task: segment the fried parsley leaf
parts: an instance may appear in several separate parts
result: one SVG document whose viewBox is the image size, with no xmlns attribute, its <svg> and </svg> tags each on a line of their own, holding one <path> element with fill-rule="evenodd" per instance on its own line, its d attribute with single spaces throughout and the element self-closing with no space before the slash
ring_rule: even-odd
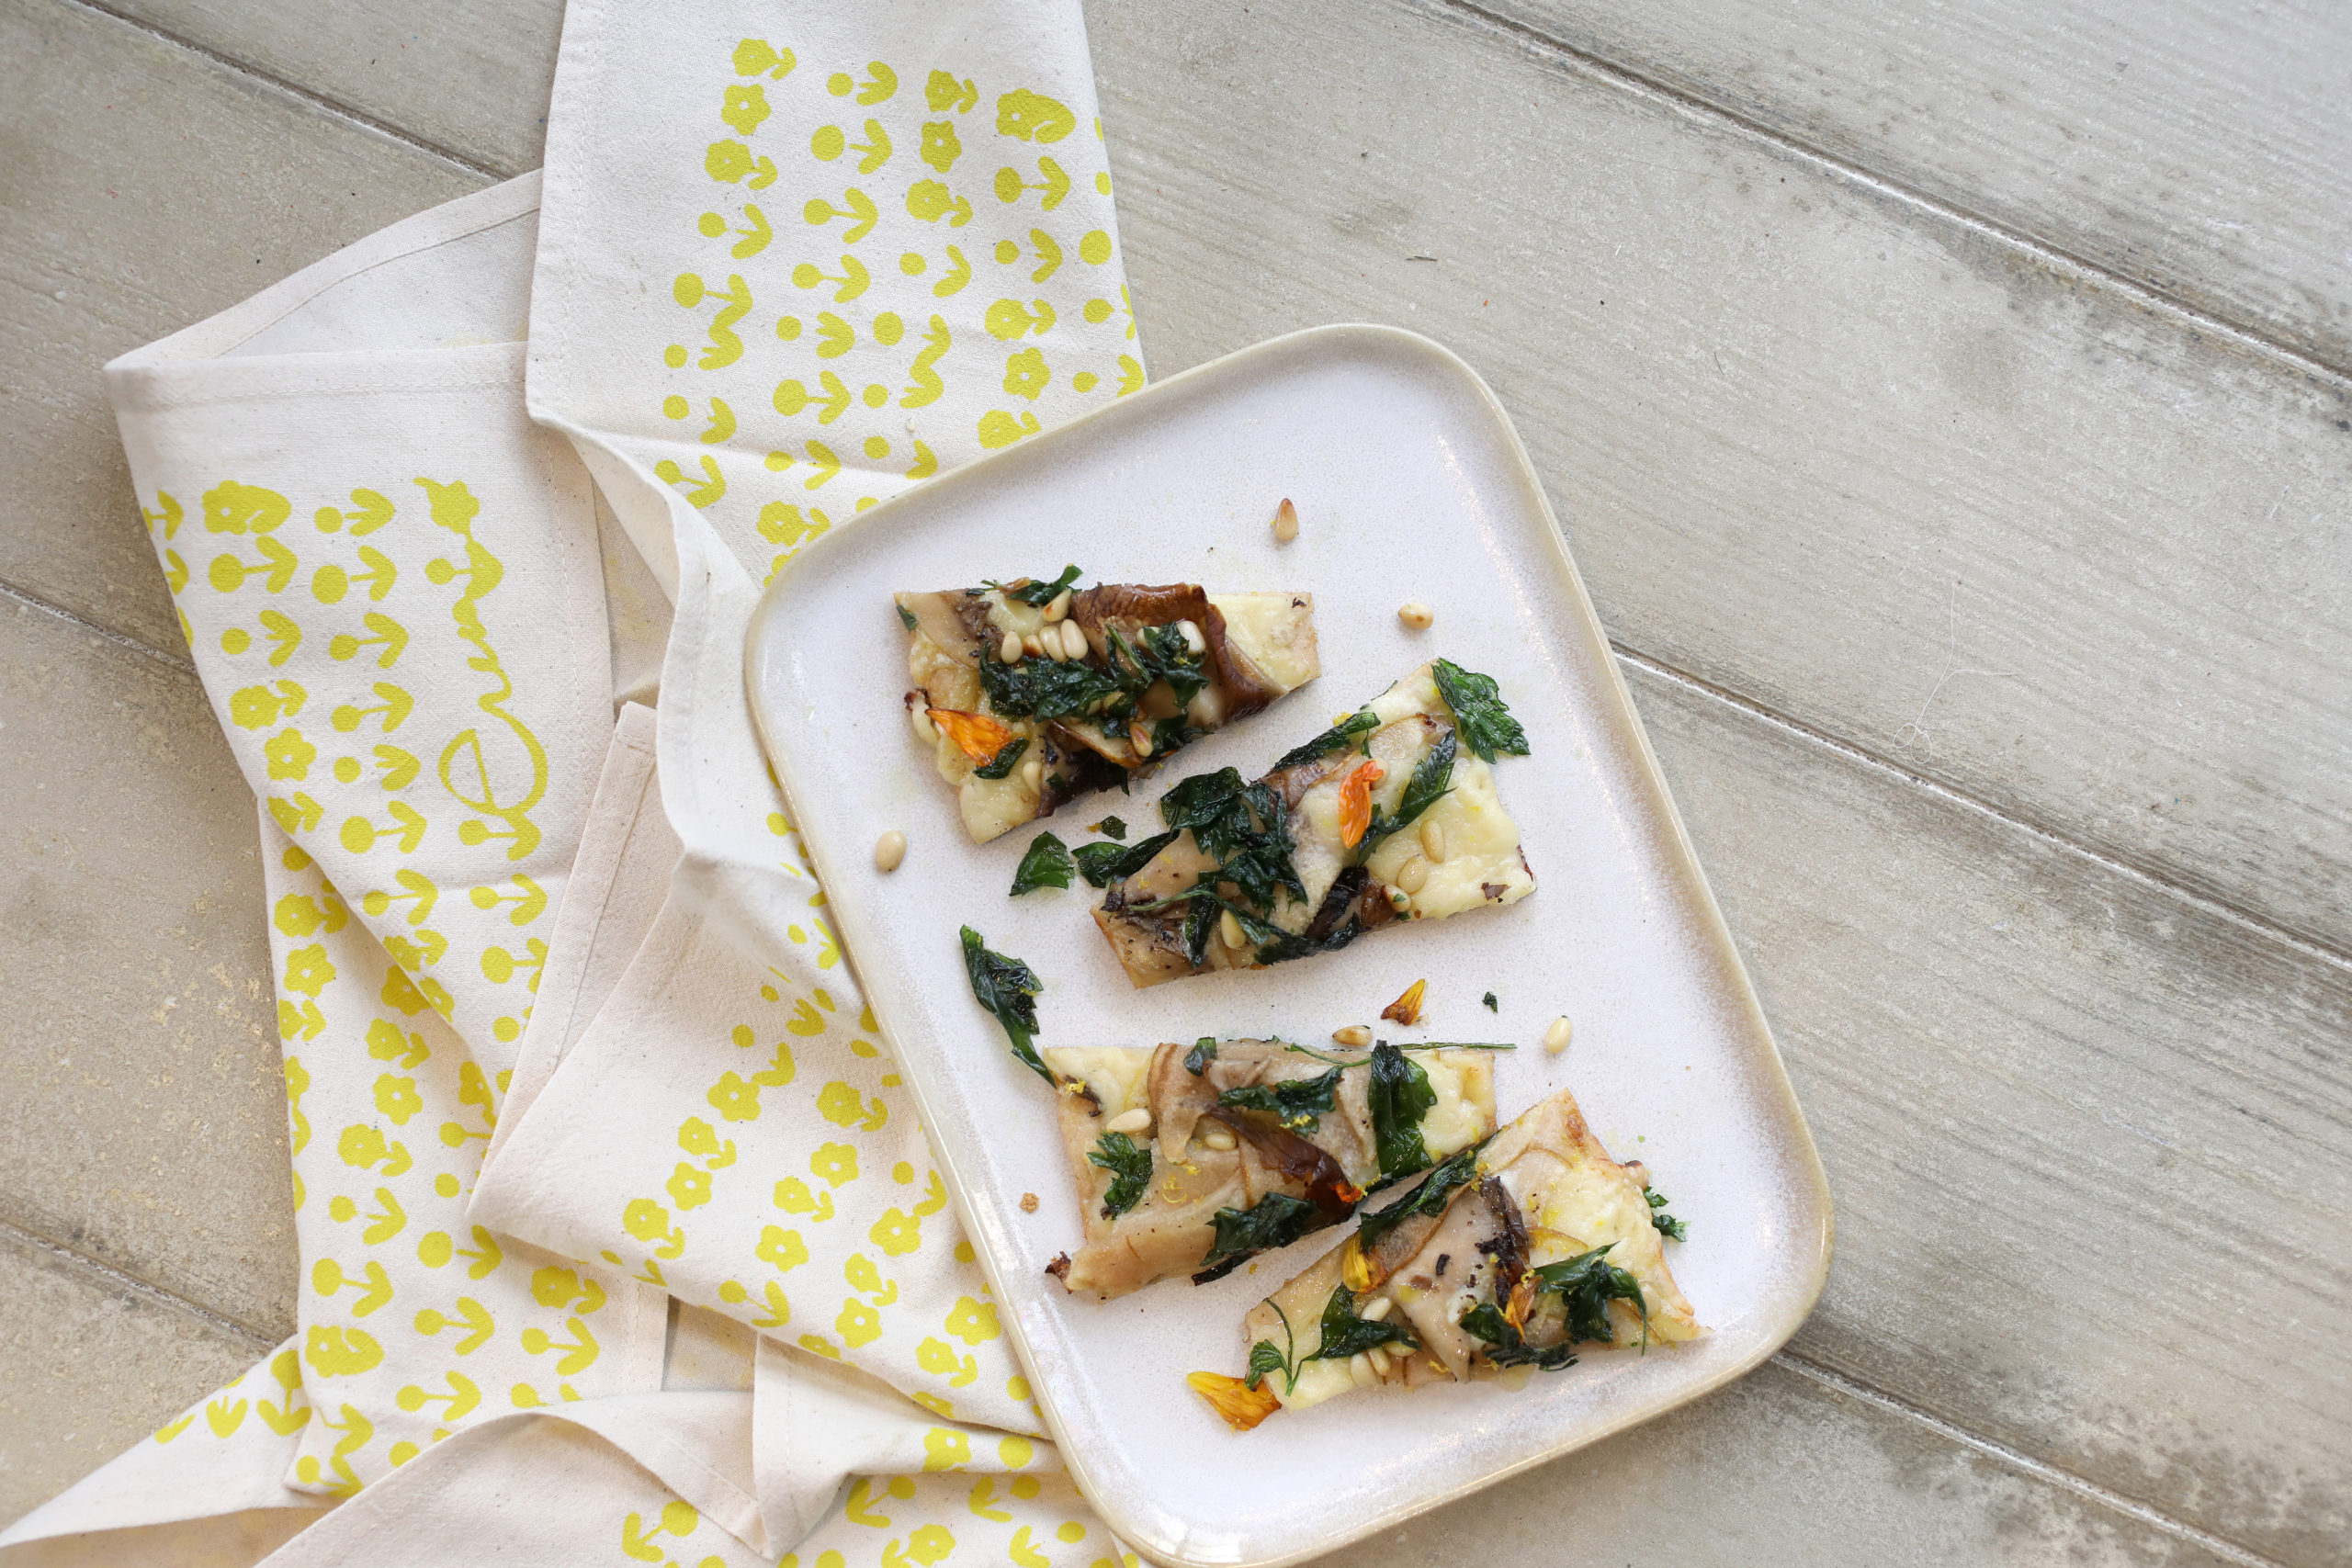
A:
<svg viewBox="0 0 2352 1568">
<path fill-rule="evenodd" d="M 1634 1275 L 1607 1262 L 1608 1245 L 1562 1261 L 1532 1269 L 1538 1292 L 1558 1294 L 1566 1309 L 1567 1341 L 1612 1341 L 1614 1332 L 1606 1309 L 1611 1299 L 1631 1301 L 1642 1314 L 1645 1349 L 1648 1320 L 1645 1297 Z"/>
<path fill-rule="evenodd" d="M 1052 831 L 1044 831 L 1035 839 L 1017 866 L 1010 896 L 1018 897 L 1043 886 L 1067 888 L 1071 886 L 1074 868 L 1070 854 L 1064 843 Z"/>
<path fill-rule="evenodd" d="M 1498 1005 L 1495 992 L 1487 991 L 1482 998 L 1483 1003 L 1490 1012 L 1498 1012 Z"/>
<path fill-rule="evenodd" d="M 1028 737 L 1014 737 L 1000 749 L 987 762 L 977 765 L 973 771 L 976 776 L 991 780 L 1001 780 L 1007 777 L 1031 744 Z"/>
<path fill-rule="evenodd" d="M 1497 1367 L 1531 1365 L 1544 1371 L 1559 1371 L 1577 1363 L 1571 1344 L 1566 1342 L 1540 1348 L 1526 1345 L 1521 1334 L 1491 1302 L 1479 1302 L 1457 1320 L 1464 1329 L 1485 1343 L 1487 1359 Z"/>
<path fill-rule="evenodd" d="M 1091 886 L 1105 887 L 1137 873 L 1178 837 L 1173 829 L 1130 845 L 1104 842 L 1084 844 L 1073 852 L 1077 870 Z"/>
<path fill-rule="evenodd" d="M 1391 1043 L 1376 1043 L 1371 1056 L 1367 1094 L 1381 1175 L 1386 1182 L 1429 1168 L 1431 1163 L 1420 1130 L 1422 1121 L 1438 1099 L 1425 1070 Z"/>
<path fill-rule="evenodd" d="M 1192 1276 L 1196 1285 L 1220 1278 L 1257 1253 L 1283 1247 L 1316 1230 L 1323 1224 L 1322 1212 L 1312 1202 L 1279 1191 L 1270 1192 L 1248 1209 L 1222 1208 L 1213 1217 L 1215 1240 L 1203 1260 L 1203 1269 Z"/>
<path fill-rule="evenodd" d="M 1333 1289 L 1320 1317 L 1321 1338 L 1317 1350 L 1302 1360 L 1320 1359 L 1341 1360 L 1377 1346 L 1395 1343 L 1412 1350 L 1420 1348 L 1403 1325 L 1385 1318 L 1374 1322 L 1355 1314 L 1356 1294 L 1344 1282 Z"/>
<path fill-rule="evenodd" d="M 1205 1036 L 1200 1038 L 1187 1054 L 1183 1065 L 1191 1076 L 1199 1077 L 1216 1057 L 1219 1048 L 1213 1037 Z"/>
<path fill-rule="evenodd" d="M 1230 766 L 1215 773 L 1193 775 L 1172 787 L 1159 804 L 1164 822 L 1170 830 L 1191 829 L 1203 852 L 1219 863 L 1213 872 L 1204 874 L 1196 886 L 1213 888 L 1222 883 L 1230 883 L 1244 900 L 1262 914 L 1272 912 L 1276 887 L 1287 889 L 1303 902 L 1306 894 L 1291 858 L 1296 845 L 1287 833 L 1284 810 L 1279 796 L 1263 784 L 1248 784 Z"/>
<path fill-rule="evenodd" d="M 1135 1207 L 1145 1194 L 1152 1169 L 1152 1157 L 1148 1146 L 1138 1147 L 1126 1133 L 1114 1132 L 1105 1134 L 1087 1156 L 1091 1163 L 1112 1172 L 1114 1179 L 1103 1196 L 1102 1217 L 1114 1218 Z"/>
<path fill-rule="evenodd" d="M 1456 734 L 1449 732 L 1441 737 L 1416 766 L 1398 802 L 1397 812 L 1391 818 L 1375 809 L 1358 849 L 1359 864 L 1382 840 L 1412 824 L 1450 790 L 1452 773 L 1458 752 Z"/>
<path fill-rule="evenodd" d="M 1024 963 L 986 950 L 980 934 L 967 925 L 959 932 L 970 987 L 976 1001 L 996 1017 L 1006 1033 L 1014 1055 L 1051 1085 L 1055 1081 L 1032 1043 L 1038 1028 L 1035 999 L 1043 984 Z"/>
<path fill-rule="evenodd" d="M 1239 1087 L 1223 1091 L 1218 1098 L 1219 1107 L 1261 1111 L 1272 1117 L 1281 1127 L 1297 1132 L 1311 1132 L 1318 1126 L 1319 1113 L 1332 1111 L 1344 1067 L 1333 1067 L 1315 1077 Z"/>
<path fill-rule="evenodd" d="M 1063 591 L 1072 588 L 1082 574 L 1079 567 L 1073 564 L 1066 566 L 1059 578 L 1050 581 L 1030 579 L 1021 586 L 1009 588 L 992 581 L 987 585 L 999 589 L 1008 600 L 1017 601 L 1036 607 L 1042 607 L 1047 604 Z"/>
<path fill-rule="evenodd" d="M 1340 723 L 1279 758 L 1269 773 L 1274 773 L 1317 759 L 1352 745 L 1379 727 L 1379 719 L 1369 711 L 1360 711 L 1349 716 Z"/>
<path fill-rule="evenodd" d="M 1645 1193 L 1648 1205 L 1653 1212 L 1651 1217 L 1654 1227 L 1664 1235 L 1675 1241 L 1687 1241 L 1687 1223 L 1664 1212 L 1670 1201 L 1666 1196 L 1654 1191 Z"/>
<path fill-rule="evenodd" d="M 904 629 L 910 632 L 916 630 L 920 625 L 916 616 L 902 605 L 895 606 Z"/>
<path fill-rule="evenodd" d="M 1123 819 L 1114 815 L 1104 818 L 1094 827 L 1092 830 L 1114 840 L 1125 840 L 1128 828 Z"/>
<path fill-rule="evenodd" d="M 1442 659 L 1433 662 L 1433 675 L 1442 699 L 1453 713 L 1460 736 L 1482 760 L 1491 763 L 1498 753 L 1528 755 L 1529 746 L 1523 729 L 1499 696 L 1498 686 L 1491 677 L 1466 670 Z"/>
<path fill-rule="evenodd" d="M 1369 1252 L 1387 1232 L 1412 1216 L 1440 1214 L 1456 1190 L 1476 1179 L 1476 1156 L 1485 1145 L 1485 1141 L 1466 1146 L 1438 1164 L 1417 1188 L 1385 1208 L 1363 1215 L 1360 1222 L 1358 1246 Z"/>
<path fill-rule="evenodd" d="M 1295 1376 L 1282 1351 L 1270 1340 L 1261 1339 L 1251 1346 L 1244 1384 L 1254 1391 L 1267 1376 L 1282 1371 L 1295 1387 Z"/>
<path fill-rule="evenodd" d="M 1046 658 L 1025 659 L 1010 665 L 1000 660 L 993 648 L 981 648 L 977 670 L 992 712 L 1003 717 L 1033 716 L 1049 720 L 1080 716 L 1099 699 L 1123 696 L 1120 683 L 1108 672 L 1082 660 L 1058 661 Z"/>
</svg>

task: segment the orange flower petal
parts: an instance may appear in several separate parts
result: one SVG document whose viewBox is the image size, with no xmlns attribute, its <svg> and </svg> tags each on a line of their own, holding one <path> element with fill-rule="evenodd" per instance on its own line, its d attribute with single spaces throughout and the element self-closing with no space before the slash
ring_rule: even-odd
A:
<svg viewBox="0 0 2352 1568">
<path fill-rule="evenodd" d="M 1419 1021 L 1426 987 L 1426 979 L 1415 982 L 1380 1014 L 1383 1019 L 1392 1020 L 1409 1028 Z"/>
<path fill-rule="evenodd" d="M 1355 769 L 1341 785 L 1339 818 L 1342 845 L 1351 849 L 1361 842 L 1370 824 L 1371 805 L 1370 789 L 1385 776 L 1385 771 L 1378 763 L 1368 761 Z"/>
<path fill-rule="evenodd" d="M 1256 1390 L 1250 1389 L 1244 1380 L 1213 1372 L 1201 1371 L 1189 1374 L 1185 1381 L 1237 1431 L 1250 1431 L 1281 1406 L 1272 1388 L 1263 1383 Z"/>
<path fill-rule="evenodd" d="M 932 707 L 925 710 L 927 715 L 972 761 L 983 763 L 992 760 L 1012 738 L 1008 727 L 991 716 Z"/>
</svg>

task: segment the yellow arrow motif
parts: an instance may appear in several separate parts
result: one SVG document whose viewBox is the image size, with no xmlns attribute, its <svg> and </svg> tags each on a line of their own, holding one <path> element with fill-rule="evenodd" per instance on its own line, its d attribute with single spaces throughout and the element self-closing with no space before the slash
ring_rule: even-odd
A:
<svg viewBox="0 0 2352 1568">
<path fill-rule="evenodd" d="M 364 536 L 382 526 L 393 518 L 394 508 L 389 498 L 379 492 L 367 489 L 356 489 L 349 493 L 356 510 L 347 516 L 350 532 L 356 536 Z"/>
<path fill-rule="evenodd" d="M 730 407 L 722 400 L 714 396 L 710 399 L 711 417 L 705 432 L 698 439 L 705 445 L 715 445 L 728 441 L 737 430 L 737 420 Z"/>
<path fill-rule="evenodd" d="M 1042 284 L 1058 268 L 1063 258 L 1059 246 L 1046 231 L 1032 228 L 1029 235 L 1034 250 L 1040 259 L 1040 265 L 1030 274 L 1033 283 Z"/>
<path fill-rule="evenodd" d="M 947 298 L 957 292 L 970 281 L 973 270 L 958 247 L 952 244 L 944 247 L 952 264 L 950 270 L 932 288 L 936 298 Z"/>
<path fill-rule="evenodd" d="M 704 477 L 700 481 L 692 481 L 676 462 L 666 458 L 655 464 L 656 476 L 664 483 L 673 485 L 687 483 L 686 499 L 697 509 L 708 508 L 725 496 L 727 486 L 725 479 L 713 457 L 706 456 L 699 459 Z"/>
<path fill-rule="evenodd" d="M 852 224 L 839 236 L 843 243 L 854 244 L 871 231 L 878 220 L 878 211 L 872 200 L 861 190 L 850 186 L 844 190 L 842 208 L 837 209 L 823 197 L 812 197 L 804 206 L 804 220 L 810 225 L 823 225 L 837 218 L 853 220 Z M 882 152 L 887 158 L 888 150 L 886 142 Z M 868 121 L 868 126 L 878 130 L 874 121 Z"/>
<path fill-rule="evenodd" d="M 274 646 L 267 660 L 272 667 L 281 667 L 290 659 L 300 645 L 303 635 L 299 626 L 288 617 L 275 610 L 264 609 L 258 618 L 266 637 Z"/>
<path fill-rule="evenodd" d="M 215 1398 L 206 1404 L 205 1413 L 209 1426 L 216 1438 L 225 1438 L 232 1435 L 242 1424 L 248 1408 L 248 1402 L 241 1398 L 232 1403 L 224 1398 Z"/>
<path fill-rule="evenodd" d="M 340 830 L 339 840 L 353 854 L 364 854 L 373 848 L 379 837 L 395 839 L 401 853 L 414 853 L 429 826 L 425 818 L 404 802 L 397 799 L 388 802 L 387 809 L 393 819 L 391 826 L 379 825 L 364 817 L 356 816 L 346 818 Z M 372 906 L 381 899 L 388 905 L 390 896 L 372 892 L 365 902 Z M 370 908 L 370 913 L 381 913 L 381 908 Z M 413 891 L 405 897 L 417 897 Z"/>
<path fill-rule="evenodd" d="M 503 895 L 492 886 L 475 886 L 469 894 L 470 900 L 477 908 L 487 911 L 503 903 L 514 903 L 516 907 L 510 916 L 510 923 L 517 928 L 528 925 L 543 912 L 548 903 L 548 894 L 528 876 L 518 874 L 513 880 L 520 891 L 512 895 Z"/>
<path fill-rule="evenodd" d="M 239 590 L 248 575 L 260 575 L 268 592 L 281 592 L 291 581 L 300 561 L 293 552 L 274 539 L 263 536 L 254 542 L 264 559 L 259 563 L 247 562 L 230 555 L 216 556 L 208 570 L 208 581 L 216 591 L 226 592 Z"/>
<path fill-rule="evenodd" d="M 813 397 L 798 379 L 790 379 L 780 383 L 774 396 L 774 406 L 787 417 L 794 416 L 812 406 L 821 407 L 817 422 L 821 425 L 831 423 L 847 411 L 854 400 L 854 395 L 833 371 L 826 370 L 820 374 L 820 383 L 826 395 L 820 399 Z"/>
<path fill-rule="evenodd" d="M 818 356 L 823 358 L 836 358 L 849 352 L 854 343 L 854 329 L 842 318 L 830 311 L 822 311 L 818 314 Z"/>
<path fill-rule="evenodd" d="M 471 1412 L 481 1403 L 479 1387 L 461 1373 L 453 1371 L 445 1374 L 449 1392 L 446 1393 L 433 1393 L 415 1384 L 402 1387 L 396 1395 L 396 1402 L 401 1410 L 413 1414 L 429 1403 L 439 1402 L 445 1406 L 437 1418 L 442 1423 L 454 1423 Z"/>
<path fill-rule="evenodd" d="M 331 639 L 329 649 L 331 657 L 338 660 L 347 660 L 356 656 L 362 648 L 379 647 L 383 649 L 377 659 L 378 668 L 389 669 L 394 666 L 408 644 L 411 637 L 406 628 L 388 615 L 371 610 L 363 616 L 364 625 L 372 635 L 365 638 L 341 633 Z M 264 622 L 266 626 L 273 612 L 264 612 Z M 293 639 L 298 645 L 301 635 L 296 628 Z M 273 656 L 272 663 L 282 661 L 282 654 Z"/>
<path fill-rule="evenodd" d="M 877 60 L 868 62 L 869 79 L 856 93 L 856 102 L 868 107 L 886 101 L 896 93 L 899 83 L 895 73 L 885 63 Z"/>
<path fill-rule="evenodd" d="M 379 1245 L 398 1235 L 405 1227 L 406 1214 L 389 1188 L 379 1187 L 374 1194 L 379 1208 L 374 1219 L 362 1232 L 363 1240 L 370 1245 Z M 380 1298 L 372 1292 L 364 1304 L 354 1309 L 356 1315 L 363 1315 L 391 1300 L 391 1288 L 388 1277 L 382 1275 L 381 1265 L 371 1261 L 367 1268 L 371 1282 L 381 1287 Z"/>
<path fill-rule="evenodd" d="M 338 705 L 331 716 L 331 723 L 338 732 L 351 733 L 370 715 L 383 715 L 382 732 L 389 734 L 398 729 L 414 706 L 413 698 L 396 684 L 379 682 L 372 683 L 371 688 L 380 705 L 364 707 L 349 704 Z"/>
<path fill-rule="evenodd" d="M 323 806 L 303 792 L 297 792 L 289 801 L 272 796 L 269 803 L 271 816 L 280 828 L 290 835 L 302 835 L 316 828 L 323 815 Z"/>
<path fill-rule="evenodd" d="M 142 515 L 149 524 L 151 534 L 160 524 L 165 541 L 172 539 L 184 519 L 184 507 L 170 493 L 158 491 L 157 497 L 160 511 L 148 513 L 142 508 Z"/>
<path fill-rule="evenodd" d="M 815 288 L 828 282 L 838 285 L 833 297 L 835 303 L 846 303 L 863 294 L 870 285 L 870 273 L 854 256 L 845 254 L 839 259 L 842 274 L 837 277 L 825 274 L 815 263 L 802 263 L 796 266 L 792 277 L 795 286 L 804 289 Z"/>
<path fill-rule="evenodd" d="M 379 766 L 385 770 L 380 786 L 389 791 L 403 789 L 413 780 L 421 770 L 420 759 L 396 747 L 380 744 L 372 749 Z"/>
<path fill-rule="evenodd" d="M 863 153 L 857 167 L 862 174 L 871 175 L 886 165 L 893 152 L 892 144 L 880 121 L 869 118 L 865 122 L 864 129 L 868 140 L 867 144 L 851 143 L 848 150 Z"/>
<path fill-rule="evenodd" d="M 1070 182 L 1067 173 L 1051 158 L 1041 157 L 1036 161 L 1043 178 L 1036 184 L 1024 183 L 1018 170 L 1007 165 L 1000 169 L 993 182 L 993 189 L 1000 201 L 1009 203 L 1016 202 L 1025 191 L 1042 192 L 1040 206 L 1046 212 L 1056 209 L 1069 193 Z"/>
<path fill-rule="evenodd" d="M 583 1320 L 576 1316 L 566 1318 L 565 1327 L 573 1337 L 569 1340 L 553 1339 L 545 1330 L 535 1326 L 526 1329 L 519 1338 L 526 1353 L 542 1354 L 551 1349 L 560 1349 L 565 1352 L 556 1364 L 559 1374 L 564 1376 L 575 1375 L 594 1363 L 600 1353 L 600 1347 Z"/>
<path fill-rule="evenodd" d="M 920 438 L 912 442 L 917 460 L 904 474 L 907 479 L 918 480 L 929 478 L 937 472 L 938 465 L 935 454 Z"/>
<path fill-rule="evenodd" d="M 732 231 L 741 237 L 730 250 L 730 255 L 737 259 L 748 259 L 764 250 L 773 239 L 773 229 L 760 208 L 747 202 L 742 213 L 749 221 L 750 227 Z"/>
</svg>

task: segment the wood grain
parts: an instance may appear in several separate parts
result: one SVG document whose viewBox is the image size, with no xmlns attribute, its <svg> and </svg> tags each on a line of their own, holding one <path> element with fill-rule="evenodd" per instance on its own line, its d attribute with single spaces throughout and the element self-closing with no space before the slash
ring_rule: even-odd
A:
<svg viewBox="0 0 2352 1568">
<path fill-rule="evenodd" d="M 2346 370 L 2352 367 L 2352 28 L 2328 0 L 2245 5 L 2215 0 L 2000 0 L 1964 6 L 1884 0 L 1659 0 L 1634 6 L 1588 0 L 1474 0 L 1482 8 L 2103 267 Z"/>
<path fill-rule="evenodd" d="M 121 23 L 58 0 L 0 0 L 0 276 L 8 304 L 0 312 L 0 395 L 14 437 L 0 447 L 0 580 L 106 627 L 184 657 L 185 649 L 132 495 L 115 423 L 96 376 L 105 360 L 223 309 L 307 263 L 408 214 L 487 183 L 485 179 Z"/>
<path fill-rule="evenodd" d="M 1374 319 L 1420 329 L 1464 354 L 1499 392 L 1538 461 L 1611 634 L 1632 648 L 2095 848 L 2340 950 L 2352 950 L 2351 627 L 2338 607 L 2352 595 L 2352 402 L 2344 387 L 1712 118 L 1635 92 L 1449 8 L 1399 0 L 1344 8 L 1269 0 L 1243 8 L 1185 3 L 1090 9 L 1130 275 L 1159 375 L 1281 332 L 1330 320 Z"/>
</svg>

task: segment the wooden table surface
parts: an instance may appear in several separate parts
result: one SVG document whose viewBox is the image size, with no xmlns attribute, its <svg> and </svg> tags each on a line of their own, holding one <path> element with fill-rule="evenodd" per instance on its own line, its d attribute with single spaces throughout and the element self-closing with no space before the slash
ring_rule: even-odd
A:
<svg viewBox="0 0 2352 1568">
<path fill-rule="evenodd" d="M 2323 0 L 1095 0 L 1087 8 L 1135 299 L 1159 376 L 1293 327 L 1350 319 L 1409 325 L 1461 351 L 1501 394 L 1538 461 L 1810 1113 L 1839 1206 L 1838 1261 L 1819 1309 L 1784 1353 L 1734 1390 L 1372 1542 L 1368 1562 L 2345 1562 L 2352 1537 L 2352 16 Z M 15 1000 L 0 1058 L 0 1519 L 37 1504 L 244 1366 L 291 1329 L 298 1280 L 253 807 L 192 677 L 98 388 L 96 367 L 409 212 L 537 165 L 561 6 L 554 0 L 0 0 L 0 383 L 10 430 L 0 460 L 0 964 Z"/>
</svg>

